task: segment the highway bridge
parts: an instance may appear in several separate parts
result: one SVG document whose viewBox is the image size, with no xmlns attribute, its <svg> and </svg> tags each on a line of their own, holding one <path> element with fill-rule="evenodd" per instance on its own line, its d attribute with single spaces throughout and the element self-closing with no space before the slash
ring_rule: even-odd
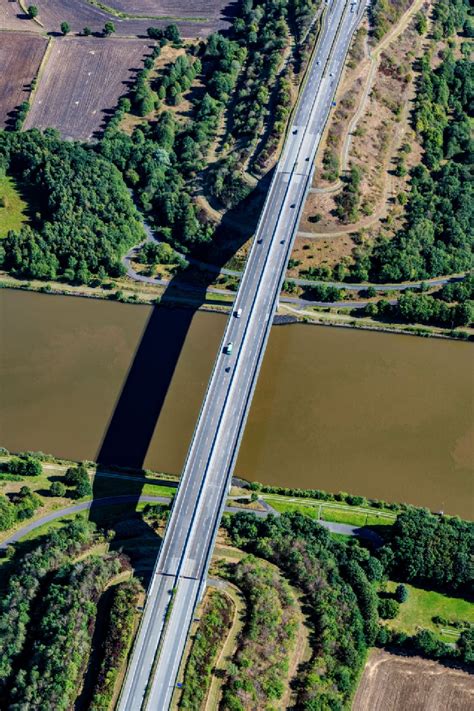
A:
<svg viewBox="0 0 474 711">
<path fill-rule="evenodd" d="M 323 15 L 321 32 L 287 136 L 282 155 L 275 171 L 258 225 L 231 316 L 228 321 L 195 429 L 163 541 L 150 583 L 141 624 L 135 642 L 118 706 L 119 711 L 165 711 L 169 708 L 190 625 L 197 605 L 205 589 L 207 573 L 234 466 L 290 254 L 306 195 L 311 185 L 315 155 L 329 114 L 352 35 L 364 11 L 360 3 L 343 0 L 332 0 Z"/>
</svg>

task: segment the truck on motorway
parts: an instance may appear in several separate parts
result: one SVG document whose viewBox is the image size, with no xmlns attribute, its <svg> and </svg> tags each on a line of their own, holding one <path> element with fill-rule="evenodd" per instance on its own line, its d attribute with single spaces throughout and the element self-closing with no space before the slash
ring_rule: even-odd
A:
<svg viewBox="0 0 474 711">
<path fill-rule="evenodd" d="M 232 353 L 233 347 L 233 342 L 230 342 L 225 346 L 224 351 L 227 355 L 230 355 Z"/>
</svg>

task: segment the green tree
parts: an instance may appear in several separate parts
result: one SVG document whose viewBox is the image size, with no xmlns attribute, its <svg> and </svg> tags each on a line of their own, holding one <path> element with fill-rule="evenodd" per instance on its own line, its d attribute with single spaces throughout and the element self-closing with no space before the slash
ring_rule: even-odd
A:
<svg viewBox="0 0 474 711">
<path fill-rule="evenodd" d="M 62 22 L 60 26 L 61 31 L 64 36 L 68 34 L 70 32 L 71 28 L 68 22 Z"/>
<path fill-rule="evenodd" d="M 83 28 L 82 33 L 85 36 L 90 36 L 92 33 L 92 29 L 87 26 Z"/>
<path fill-rule="evenodd" d="M 181 40 L 181 36 L 178 28 L 176 24 L 171 24 L 165 28 L 164 32 L 164 36 L 171 42 L 175 43 L 179 43 Z"/>
<path fill-rule="evenodd" d="M 61 482 L 56 481 L 51 484 L 49 491 L 50 495 L 54 497 L 64 497 L 66 494 L 66 486 Z"/>
<path fill-rule="evenodd" d="M 396 600 L 389 598 L 381 598 L 378 603 L 378 610 L 379 614 L 382 619 L 391 619 L 395 618 L 398 614 L 399 610 L 399 604 Z"/>
<path fill-rule="evenodd" d="M 403 584 L 398 584 L 395 592 L 395 596 L 396 600 L 400 603 L 404 603 L 407 600 L 409 595 L 407 587 Z"/>
<path fill-rule="evenodd" d="M 0 494 L 0 530 L 6 530 L 10 529 L 13 525 L 16 519 L 16 515 L 15 508 L 3 494 Z"/>
<path fill-rule="evenodd" d="M 106 37 L 110 36 L 111 34 L 116 32 L 116 30 L 115 25 L 111 22 L 106 22 L 104 25 L 103 31 L 103 35 Z"/>
<path fill-rule="evenodd" d="M 461 657 L 464 662 L 468 664 L 474 664 L 474 626 L 470 625 L 467 629 L 463 630 L 458 641 L 458 647 L 460 651 Z"/>
<path fill-rule="evenodd" d="M 37 6 L 33 5 L 29 5 L 27 9 L 27 13 L 30 19 L 33 19 L 38 16 L 38 10 Z"/>
<path fill-rule="evenodd" d="M 74 498 L 79 499 L 84 497 L 88 497 L 92 496 L 92 488 L 89 481 L 81 480 L 77 485 L 74 492 Z"/>
<path fill-rule="evenodd" d="M 39 476 L 42 472 L 42 467 L 40 462 L 32 456 L 27 455 L 27 456 L 15 458 L 11 459 L 8 464 L 8 468 L 11 473 L 21 476 Z"/>
</svg>

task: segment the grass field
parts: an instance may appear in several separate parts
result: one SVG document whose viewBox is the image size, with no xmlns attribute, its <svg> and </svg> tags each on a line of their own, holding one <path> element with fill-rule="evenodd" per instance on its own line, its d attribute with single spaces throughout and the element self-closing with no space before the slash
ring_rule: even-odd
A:
<svg viewBox="0 0 474 711">
<path fill-rule="evenodd" d="M 321 519 L 327 521 L 347 524 L 357 526 L 370 526 L 391 525 L 396 518 L 390 519 L 386 517 L 380 516 L 375 513 L 365 512 L 358 510 L 354 510 L 349 506 L 339 505 L 337 507 L 312 504 L 295 503 L 276 500 L 273 497 L 269 502 L 271 506 L 281 513 L 297 511 L 314 519 Z"/>
<path fill-rule="evenodd" d="M 23 224 L 28 221 L 27 213 L 28 205 L 18 191 L 12 177 L 4 176 L 0 178 L 0 238 L 5 238 L 9 230 L 19 230 Z"/>
<path fill-rule="evenodd" d="M 462 598 L 449 597 L 444 594 L 415 587 L 407 584 L 409 595 L 407 601 L 400 605 L 400 611 L 397 617 L 387 623 L 390 627 L 407 633 L 411 635 L 415 634 L 419 628 L 429 629 L 437 634 L 443 641 L 452 642 L 456 640 L 461 631 L 451 626 L 443 626 L 437 625 L 431 620 L 435 616 L 440 616 L 452 622 L 463 622 L 474 624 L 474 604 Z M 387 586 L 387 592 L 393 592 L 398 584 L 390 581 Z"/>
</svg>

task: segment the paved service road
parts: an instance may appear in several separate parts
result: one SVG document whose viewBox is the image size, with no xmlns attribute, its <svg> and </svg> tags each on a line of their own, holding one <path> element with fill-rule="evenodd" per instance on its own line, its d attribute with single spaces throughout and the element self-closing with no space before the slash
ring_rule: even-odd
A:
<svg viewBox="0 0 474 711">
<path fill-rule="evenodd" d="M 77 514 L 90 509 L 92 506 L 96 507 L 109 506 L 117 504 L 133 503 L 138 501 L 144 503 L 158 503 L 169 504 L 171 498 L 149 495 L 138 496 L 125 494 L 86 501 L 62 509 L 58 509 L 35 520 L 23 526 L 0 541 L 0 550 L 20 541 L 30 533 L 46 524 L 69 515 Z M 349 536 L 354 536 L 370 540 L 376 544 L 381 542 L 380 537 L 369 528 L 318 520 L 320 524 L 331 532 Z M 243 511 L 253 514 L 258 517 L 265 517 L 271 514 L 278 516 L 280 514 L 265 502 L 261 502 L 266 504 L 266 511 L 249 509 L 236 506 L 226 506 L 225 511 L 231 513 L 237 513 Z"/>
<path fill-rule="evenodd" d="M 165 711 L 169 708 L 189 628 L 197 604 L 205 588 L 207 571 L 239 446 L 300 216 L 311 181 L 315 155 L 332 103 L 352 35 L 364 10 L 360 3 L 332 0 L 325 13 L 319 41 L 285 144 L 268 193 L 234 306 L 234 313 L 229 318 L 187 457 L 167 528 L 150 584 L 142 621 L 136 639 L 118 706 L 118 711 Z M 225 353 L 226 344 L 232 344 L 232 354 Z"/>
</svg>

